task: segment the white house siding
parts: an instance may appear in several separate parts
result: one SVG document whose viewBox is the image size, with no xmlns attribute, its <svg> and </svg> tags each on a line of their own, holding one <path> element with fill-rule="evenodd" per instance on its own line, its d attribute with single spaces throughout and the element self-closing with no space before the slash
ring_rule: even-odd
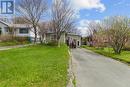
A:
<svg viewBox="0 0 130 87">
<path fill-rule="evenodd" d="M 33 41 L 34 41 L 35 36 L 34 31 L 34 30 L 31 25 L 21 24 L 16 24 L 12 25 L 15 26 L 16 30 L 16 36 L 23 37 L 30 37 L 30 40 Z M 28 28 L 29 30 L 30 31 L 26 34 L 18 32 L 20 31 L 20 28 Z M 38 39 L 37 40 L 39 41 L 39 36 L 37 31 L 37 37 Z"/>
<path fill-rule="evenodd" d="M 6 32 L 6 27 L 7 27 L 9 26 L 2 23 L 0 23 L 0 27 L 2 32 L 0 33 L 3 35 L 5 35 L 9 32 Z"/>
<path fill-rule="evenodd" d="M 2 33 L 1 31 L 1 35 L 7 35 L 10 33 L 8 32 L 7 32 L 6 28 L 9 27 L 14 27 L 15 28 L 15 32 L 14 32 L 16 36 L 21 37 L 30 37 L 30 40 L 33 41 L 35 37 L 34 30 L 31 25 L 27 24 L 8 24 L 0 20 L 0 26 Z M 29 30 L 29 32 L 27 33 L 21 33 L 19 32 L 20 28 L 28 28 Z M 39 37 L 41 36 L 38 35 L 38 31 L 37 33 L 37 37 L 39 42 Z"/>
</svg>

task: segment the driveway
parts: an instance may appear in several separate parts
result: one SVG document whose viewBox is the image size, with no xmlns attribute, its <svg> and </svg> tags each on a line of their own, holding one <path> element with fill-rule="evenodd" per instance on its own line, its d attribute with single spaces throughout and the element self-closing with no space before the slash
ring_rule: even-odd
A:
<svg viewBox="0 0 130 87">
<path fill-rule="evenodd" d="M 73 68 L 76 78 L 77 87 L 130 87 L 130 67 L 125 64 L 122 63 L 117 61 L 100 55 L 90 51 L 89 50 L 81 49 L 77 48 L 79 49 L 76 49 L 72 50 L 72 56 L 73 56 L 72 60 Z"/>
</svg>

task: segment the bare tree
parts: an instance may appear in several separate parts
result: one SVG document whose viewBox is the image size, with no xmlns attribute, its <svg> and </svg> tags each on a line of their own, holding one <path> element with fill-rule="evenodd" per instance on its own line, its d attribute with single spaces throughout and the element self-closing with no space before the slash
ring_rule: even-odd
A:
<svg viewBox="0 0 130 87">
<path fill-rule="evenodd" d="M 74 27 L 67 32 L 69 33 L 73 33 L 74 34 L 81 35 L 81 30 L 75 27 Z"/>
<path fill-rule="evenodd" d="M 62 33 L 68 31 L 72 27 L 74 23 L 73 18 L 74 12 L 70 5 L 70 2 L 67 0 L 53 0 L 52 11 L 52 28 L 54 29 L 55 37 L 56 42 L 59 44 L 60 36 L 61 38 Z"/>
<path fill-rule="evenodd" d="M 88 30 L 87 31 L 89 34 L 91 36 L 99 30 L 99 23 L 95 22 L 96 21 L 92 21 L 87 24 L 88 26 L 87 25 Z"/>
<path fill-rule="evenodd" d="M 130 30 L 130 22 L 129 18 L 120 16 L 113 16 L 115 17 L 111 17 L 106 20 L 106 25 L 108 26 L 106 30 L 105 30 L 107 35 L 110 46 L 112 46 L 112 47 L 116 54 L 120 54 L 122 49 L 126 43 L 128 39 Z"/>
<path fill-rule="evenodd" d="M 28 23 L 24 17 L 14 17 L 12 20 L 14 24 L 24 24 Z"/>
<path fill-rule="evenodd" d="M 49 23 L 48 23 L 43 22 L 39 24 L 39 33 L 41 45 L 44 41 L 45 43 L 46 34 L 50 28 L 49 27 Z"/>
<path fill-rule="evenodd" d="M 47 9 L 47 5 L 46 0 L 22 0 L 20 1 L 18 7 L 19 5 L 18 9 L 19 13 L 26 19 L 26 21 L 32 25 L 35 36 L 34 41 L 34 43 L 36 43 L 38 34 L 38 30 L 37 26 L 38 28 L 38 24 L 43 15 L 46 11 Z"/>
<path fill-rule="evenodd" d="M 89 36 L 88 37 L 88 45 L 93 46 L 101 46 L 100 43 L 102 44 L 101 37 L 99 36 L 103 33 L 101 33 L 102 26 L 100 21 L 100 23 L 98 22 L 92 21 L 87 24 L 89 26 L 87 28 L 89 29 L 87 31 Z"/>
<path fill-rule="evenodd" d="M 16 36 L 16 30 L 14 25 L 13 25 L 9 27 L 8 28 L 9 34 L 13 40 Z"/>
</svg>

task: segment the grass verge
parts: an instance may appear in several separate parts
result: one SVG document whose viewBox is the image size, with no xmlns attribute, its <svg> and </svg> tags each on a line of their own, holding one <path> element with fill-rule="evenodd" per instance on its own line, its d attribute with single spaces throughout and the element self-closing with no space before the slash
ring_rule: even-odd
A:
<svg viewBox="0 0 130 87">
<path fill-rule="evenodd" d="M 120 55 L 114 54 L 114 52 L 112 48 L 105 48 L 101 49 L 92 47 L 84 46 L 82 46 L 83 48 L 94 51 L 95 52 L 105 56 L 110 57 L 117 60 L 125 63 L 130 64 L 130 51 L 122 51 L 122 53 Z"/>
<path fill-rule="evenodd" d="M 68 49 L 65 44 L 60 47 L 61 48 L 48 46 L 39 45 L 35 45 L 37 46 L 32 46 L 21 48 L 13 49 L 5 51 L 0 51 L 0 87 L 66 87 L 68 78 L 67 76 L 68 72 L 67 73 L 69 57 L 68 53 Z"/>
<path fill-rule="evenodd" d="M 74 75 L 74 78 L 72 82 L 74 86 L 75 87 L 76 87 L 76 77 Z"/>
</svg>

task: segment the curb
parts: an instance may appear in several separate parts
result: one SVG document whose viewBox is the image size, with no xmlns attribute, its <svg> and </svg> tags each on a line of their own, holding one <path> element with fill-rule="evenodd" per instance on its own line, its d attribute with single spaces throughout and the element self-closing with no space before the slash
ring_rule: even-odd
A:
<svg viewBox="0 0 130 87">
<path fill-rule="evenodd" d="M 68 52 L 70 56 L 69 65 L 68 74 L 69 80 L 67 86 L 68 87 L 75 87 L 75 86 L 73 82 L 75 79 L 75 77 L 73 71 L 72 59 L 72 55 L 69 49 Z"/>
</svg>

